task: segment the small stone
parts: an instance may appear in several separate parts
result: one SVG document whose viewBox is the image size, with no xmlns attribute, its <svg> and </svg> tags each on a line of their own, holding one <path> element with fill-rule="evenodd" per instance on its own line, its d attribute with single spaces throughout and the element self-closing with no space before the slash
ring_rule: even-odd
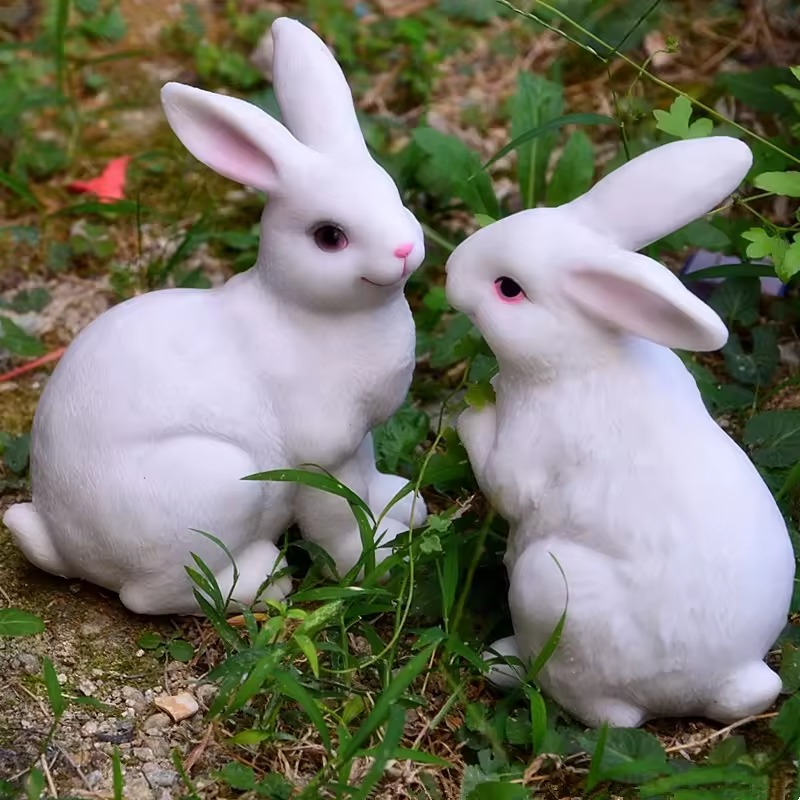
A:
<svg viewBox="0 0 800 800">
<path fill-rule="evenodd" d="M 86 679 L 79 682 L 78 688 L 85 696 L 90 697 L 94 695 L 97 690 L 97 685 L 90 680 Z"/>
<path fill-rule="evenodd" d="M 111 626 L 113 622 L 109 617 L 97 611 L 92 614 L 80 627 L 80 634 L 87 637 L 95 637 Z"/>
<path fill-rule="evenodd" d="M 62 673 L 61 673 L 57 675 L 57 680 L 60 685 L 65 685 L 68 679 L 66 674 Z"/>
<path fill-rule="evenodd" d="M 199 702 L 207 708 L 211 705 L 218 692 L 217 686 L 213 684 L 200 684 L 195 689 L 195 693 Z"/>
<path fill-rule="evenodd" d="M 99 785 L 103 780 L 103 775 L 102 771 L 98 770 L 94 770 L 85 775 L 85 780 L 89 789 L 93 789 Z"/>
<path fill-rule="evenodd" d="M 150 763 L 143 766 L 142 770 L 147 781 L 153 789 L 170 787 L 176 784 L 178 780 L 178 774 L 173 770 L 162 768 L 156 763 Z"/>
<path fill-rule="evenodd" d="M 149 733 L 153 732 L 157 733 L 169 727 L 170 723 L 170 719 L 165 713 L 157 713 L 152 715 L 145 720 L 144 727 L 145 732 Z"/>
<path fill-rule="evenodd" d="M 175 696 L 159 697 L 155 699 L 154 703 L 156 707 L 166 712 L 176 723 L 189 718 L 198 712 L 199 706 L 197 701 L 194 696 L 187 692 L 183 692 Z"/>
<path fill-rule="evenodd" d="M 81 731 L 82 736 L 87 737 L 92 737 L 98 732 L 99 728 L 99 723 L 93 720 L 89 720 L 82 726 Z"/>
<path fill-rule="evenodd" d="M 29 653 L 22 652 L 17 655 L 16 660 L 17 665 L 26 673 L 31 675 L 40 673 L 40 664 L 37 656 Z"/>
<path fill-rule="evenodd" d="M 145 747 L 150 749 L 156 759 L 169 758 L 171 752 L 169 742 L 165 739 L 152 736 L 144 737 L 144 742 Z"/>
<path fill-rule="evenodd" d="M 133 755 L 141 761 L 146 762 L 150 762 L 155 759 L 155 755 L 152 749 L 148 747 L 138 747 L 133 749 Z"/>
<path fill-rule="evenodd" d="M 146 710 L 149 704 L 146 699 L 144 693 L 137 689 L 127 686 L 123 686 L 121 692 L 122 697 L 128 707 L 134 709 L 138 714 Z"/>
</svg>

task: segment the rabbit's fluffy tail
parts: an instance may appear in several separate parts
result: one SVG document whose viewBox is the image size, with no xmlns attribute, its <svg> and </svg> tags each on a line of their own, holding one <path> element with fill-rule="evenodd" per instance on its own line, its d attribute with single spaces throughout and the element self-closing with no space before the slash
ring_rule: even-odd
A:
<svg viewBox="0 0 800 800">
<path fill-rule="evenodd" d="M 3 522 L 11 532 L 16 543 L 28 560 L 36 566 L 47 572 L 62 576 L 67 576 L 68 570 L 62 558 L 54 546 L 45 521 L 35 508 L 33 503 L 19 503 L 11 506 L 3 516 Z"/>
</svg>

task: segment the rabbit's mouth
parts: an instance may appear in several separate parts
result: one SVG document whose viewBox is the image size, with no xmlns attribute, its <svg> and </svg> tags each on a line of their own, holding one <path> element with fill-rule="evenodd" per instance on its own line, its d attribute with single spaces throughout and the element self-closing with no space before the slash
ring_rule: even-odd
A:
<svg viewBox="0 0 800 800">
<path fill-rule="evenodd" d="M 367 283 L 377 287 L 386 288 L 398 285 L 405 277 L 405 272 L 400 278 L 394 281 L 387 283 L 380 283 L 369 279 L 365 277 L 362 277 L 361 280 Z"/>
</svg>

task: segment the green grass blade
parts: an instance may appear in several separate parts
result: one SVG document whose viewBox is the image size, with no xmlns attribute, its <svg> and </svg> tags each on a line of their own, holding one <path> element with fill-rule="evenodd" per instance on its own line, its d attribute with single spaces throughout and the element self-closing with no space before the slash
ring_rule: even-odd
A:
<svg viewBox="0 0 800 800">
<path fill-rule="evenodd" d="M 602 765 L 608 733 L 608 726 L 605 722 L 599 732 L 597 743 L 593 752 L 589 771 L 586 780 L 586 788 L 590 793 L 594 788 L 602 779 Z"/>
<path fill-rule="evenodd" d="M 123 796 L 124 785 L 121 762 L 119 749 L 115 745 L 112 755 L 112 784 L 113 800 L 123 800 Z"/>
<path fill-rule="evenodd" d="M 43 675 L 50 705 L 54 715 L 56 722 L 61 718 L 66 708 L 66 702 L 63 695 L 54 666 L 48 657 L 44 657 L 43 662 Z"/>
<path fill-rule="evenodd" d="M 536 128 L 527 131 L 515 138 L 496 153 L 486 162 L 482 166 L 482 171 L 486 169 L 504 156 L 523 145 L 549 132 L 559 129 L 564 126 L 570 124 L 595 125 L 617 125 L 616 121 L 612 117 L 594 113 L 570 113 L 551 120 Z"/>
<path fill-rule="evenodd" d="M 391 709 L 397 703 L 413 681 L 426 670 L 431 655 L 438 644 L 444 637 L 443 632 L 436 642 L 430 645 L 418 653 L 398 671 L 391 683 L 379 697 L 374 707 L 364 722 L 348 743 L 340 752 L 338 761 L 346 763 L 354 757 L 359 749 L 388 717 Z"/>
<path fill-rule="evenodd" d="M 57 0 L 55 26 L 54 58 L 55 64 L 57 88 L 60 94 L 63 94 L 65 81 L 65 44 L 67 28 L 71 3 L 71 0 Z"/>
<path fill-rule="evenodd" d="M 38 208 L 41 204 L 25 183 L 4 171 L 0 170 L 0 184 L 5 186 L 31 205 Z"/>
<path fill-rule="evenodd" d="M 721 278 L 748 277 L 775 277 L 774 267 L 770 265 L 742 262 L 740 263 L 728 264 L 701 269 L 687 274 L 681 275 L 680 279 L 684 282 L 690 282 Z"/>
<path fill-rule="evenodd" d="M 291 482 L 322 490 L 341 497 L 353 506 L 360 509 L 372 519 L 372 513 L 365 501 L 330 473 L 301 469 L 280 469 L 258 473 L 244 477 L 243 480 L 262 481 Z"/>
<path fill-rule="evenodd" d="M 291 672 L 283 670 L 275 674 L 275 681 L 282 694 L 298 703 L 314 725 L 328 753 L 332 752 L 332 745 L 328 729 L 319 707 L 311 694 L 299 682 Z"/>
<path fill-rule="evenodd" d="M 394 705 L 389 710 L 389 715 L 380 744 L 371 751 L 373 762 L 369 771 L 360 784 L 358 791 L 350 795 L 352 800 L 367 800 L 374 788 L 382 777 L 386 763 L 389 759 L 394 757 L 394 751 L 401 740 L 403 735 L 405 722 L 405 710 L 402 706 Z"/>
</svg>

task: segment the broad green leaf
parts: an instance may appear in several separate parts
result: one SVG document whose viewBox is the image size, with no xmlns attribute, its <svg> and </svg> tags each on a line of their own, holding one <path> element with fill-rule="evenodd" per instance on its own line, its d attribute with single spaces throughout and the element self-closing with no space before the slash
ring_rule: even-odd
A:
<svg viewBox="0 0 800 800">
<path fill-rule="evenodd" d="M 594 772 L 596 780 L 614 780 L 625 783 L 638 783 L 664 774 L 669 771 L 663 746 L 656 737 L 640 729 L 608 728 L 603 743 L 602 758 Z M 601 731 L 590 731 L 576 735 L 576 739 L 587 752 L 594 753 L 601 742 Z"/>
<path fill-rule="evenodd" d="M 716 252 L 725 250 L 730 244 L 730 236 L 706 219 L 699 219 L 693 221 L 661 240 L 671 248 L 678 250 L 689 247 L 705 249 Z M 771 270 L 768 274 L 773 274 Z"/>
<path fill-rule="evenodd" d="M 36 338 L 27 333 L 10 319 L 4 316 L 0 316 L 0 346 L 15 355 L 26 357 L 37 357 L 43 355 L 46 351 L 45 346 Z"/>
<path fill-rule="evenodd" d="M 194 657 L 194 647 L 187 641 L 181 639 L 177 639 L 170 642 L 168 648 L 169 655 L 178 662 L 187 663 Z"/>
<path fill-rule="evenodd" d="M 43 620 L 39 617 L 33 614 L 23 610 L 15 608 L 5 608 L 0 610 L 0 637 L 14 637 L 35 635 L 43 632 L 45 628 Z"/>
<path fill-rule="evenodd" d="M 469 386 L 464 396 L 464 399 L 467 405 L 476 409 L 481 409 L 489 405 L 493 405 L 496 400 L 496 395 L 493 387 L 490 383 L 487 382 L 483 383 L 474 383 Z"/>
<path fill-rule="evenodd" d="M 240 731 L 233 736 L 227 739 L 227 742 L 233 745 L 238 745 L 249 746 L 256 745 L 271 738 L 273 734 L 253 729 L 249 729 Z"/>
<path fill-rule="evenodd" d="M 569 202 L 586 192 L 591 186 L 594 174 L 595 154 L 591 141 L 585 132 L 577 129 L 568 139 L 561 155 L 555 167 L 547 189 L 547 201 L 549 206 L 556 206 Z"/>
<path fill-rule="evenodd" d="M 60 719 L 66 709 L 66 702 L 63 695 L 54 666 L 48 657 L 43 657 L 43 675 L 50 705 L 56 720 Z"/>
<path fill-rule="evenodd" d="M 31 769 L 25 783 L 25 789 L 28 800 L 41 800 L 45 784 L 45 779 L 43 773 L 37 767 Z"/>
<path fill-rule="evenodd" d="M 779 277 L 785 284 L 800 271 L 800 235 L 795 235 L 795 239 L 785 252 L 782 261 L 776 270 Z"/>
<path fill-rule="evenodd" d="M 766 172 L 756 176 L 752 181 L 753 185 L 761 190 L 772 192 L 778 195 L 790 197 L 800 197 L 800 171 L 786 171 L 784 172 Z"/>
<path fill-rule="evenodd" d="M 517 88 L 511 102 L 511 135 L 517 143 L 518 161 L 518 182 L 524 208 L 531 208 L 544 199 L 545 178 L 550 156 L 558 138 L 554 128 L 546 131 L 519 144 L 520 137 L 532 130 L 541 130 L 542 126 L 559 117 L 562 113 L 564 101 L 562 85 L 532 73 L 521 72 L 517 78 Z"/>
<path fill-rule="evenodd" d="M 758 319 L 761 290 L 760 281 L 756 278 L 733 278 L 726 280 L 715 289 L 709 300 L 709 304 L 728 324 L 737 321 L 748 327 L 754 325 Z"/>
<path fill-rule="evenodd" d="M 657 128 L 680 139 L 698 138 L 707 136 L 712 132 L 713 126 L 712 121 L 706 118 L 701 118 L 690 124 L 693 108 L 691 101 L 686 95 L 679 95 L 671 105 L 669 111 L 658 109 L 653 111 Z"/>
<path fill-rule="evenodd" d="M 732 735 L 717 744 L 707 756 L 707 760 L 708 764 L 716 766 L 723 766 L 736 763 L 739 759 L 747 754 L 747 744 L 744 736 Z"/>
<path fill-rule="evenodd" d="M 639 792 L 639 798 L 659 798 L 681 789 L 696 787 L 737 787 L 746 791 L 741 797 L 750 797 L 755 798 L 759 796 L 754 790 L 757 784 L 762 783 L 762 776 L 750 768 L 738 765 L 720 766 L 698 766 L 682 772 L 655 779 L 640 787 Z M 725 797 L 730 795 L 722 794 L 716 796 Z M 711 795 L 710 800 L 715 796 Z"/>
<path fill-rule="evenodd" d="M 800 647 L 791 643 L 786 643 L 782 649 L 781 666 L 780 674 L 783 684 L 783 692 L 792 693 L 800 691 Z"/>
<path fill-rule="evenodd" d="M 425 412 L 409 404 L 405 404 L 386 422 L 373 430 L 374 445 L 379 468 L 390 473 L 396 473 L 401 464 L 413 460 L 414 452 L 427 438 L 430 428 L 430 419 Z"/>
<path fill-rule="evenodd" d="M 150 631 L 151 632 L 146 632 L 140 635 L 136 641 L 138 647 L 145 650 L 152 650 L 157 648 L 164 643 L 163 638 L 157 633 Z"/>
<path fill-rule="evenodd" d="M 794 111 L 793 104 L 785 97 L 774 90 L 775 85 L 792 81 L 792 74 L 788 69 L 773 67 L 764 67 L 740 72 L 721 72 L 716 75 L 715 81 L 723 90 L 755 111 L 770 114 L 792 115 Z"/>
<path fill-rule="evenodd" d="M 30 445 L 31 439 L 30 434 L 26 433 L 19 436 L 12 437 L 8 440 L 3 449 L 3 459 L 6 466 L 10 470 L 16 475 L 20 475 L 24 474 L 28 466 L 30 454 Z"/>
<path fill-rule="evenodd" d="M 258 779 L 253 768 L 238 762 L 228 762 L 222 769 L 218 771 L 217 776 L 229 786 L 240 791 L 249 791 L 254 789 L 258 781 Z"/>
<path fill-rule="evenodd" d="M 781 236 L 776 234 L 771 234 L 762 228 L 753 228 L 741 234 L 742 238 L 750 242 L 746 249 L 746 253 L 749 258 L 757 259 L 771 258 L 778 273 L 789 246 L 788 242 Z"/>
<path fill-rule="evenodd" d="M 460 199 L 472 212 L 485 214 L 496 219 L 500 217 L 500 208 L 489 176 L 482 171 L 479 157 L 458 138 L 441 133 L 431 128 L 420 127 L 412 133 L 412 140 L 428 157 L 420 169 L 419 179 L 430 186 L 433 191 Z"/>
<path fill-rule="evenodd" d="M 750 449 L 755 462 L 764 467 L 790 467 L 800 460 L 800 410 L 772 410 L 756 414 L 748 420 L 744 428 L 743 441 Z"/>
<path fill-rule="evenodd" d="M 779 359 L 779 353 L 775 331 L 772 327 L 760 326 L 752 330 L 753 345 L 749 352 L 744 350 L 739 335 L 731 334 L 728 341 L 722 350 L 727 370 L 730 376 L 739 382 L 754 386 L 768 384 L 778 365 Z"/>
<path fill-rule="evenodd" d="M 488 215 L 478 213 L 474 215 L 476 221 L 480 227 L 486 227 L 494 223 L 497 220 Z"/>
<path fill-rule="evenodd" d="M 467 800 L 528 800 L 532 797 L 531 790 L 517 783 L 494 781 L 478 784 L 467 797 Z"/>
</svg>

